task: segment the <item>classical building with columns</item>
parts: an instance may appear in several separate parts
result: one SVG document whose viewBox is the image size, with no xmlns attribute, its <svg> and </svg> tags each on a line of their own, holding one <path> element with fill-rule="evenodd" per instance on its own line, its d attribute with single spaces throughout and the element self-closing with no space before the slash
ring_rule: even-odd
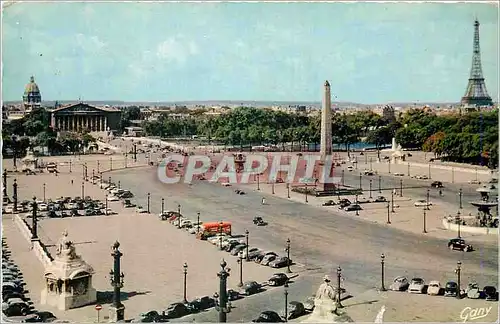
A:
<svg viewBox="0 0 500 324">
<path fill-rule="evenodd" d="M 78 103 L 72 104 L 65 106 L 59 107 L 51 111 L 51 126 L 57 131 L 62 131 L 81 132 L 85 131 L 92 132 L 97 132 L 117 130 L 119 126 L 121 114 L 120 110 L 112 108 L 97 107 L 84 103 Z"/>
</svg>

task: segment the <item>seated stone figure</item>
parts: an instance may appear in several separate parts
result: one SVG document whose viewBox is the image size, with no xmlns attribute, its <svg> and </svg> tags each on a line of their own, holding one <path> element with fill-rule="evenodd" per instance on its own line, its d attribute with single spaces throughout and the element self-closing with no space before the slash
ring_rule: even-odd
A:
<svg viewBox="0 0 500 324">
<path fill-rule="evenodd" d="M 60 239 L 57 246 L 57 256 L 59 257 L 73 259 L 77 257 L 75 249 L 73 242 L 68 239 L 68 235 L 67 231 L 64 231 L 61 238 Z"/>
</svg>

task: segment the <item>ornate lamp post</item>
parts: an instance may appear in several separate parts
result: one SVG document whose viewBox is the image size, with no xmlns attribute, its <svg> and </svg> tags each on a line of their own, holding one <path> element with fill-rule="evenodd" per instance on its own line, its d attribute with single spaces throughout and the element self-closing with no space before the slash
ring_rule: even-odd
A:
<svg viewBox="0 0 500 324">
<path fill-rule="evenodd" d="M 370 179 L 369 182 L 369 198 L 372 198 L 372 179 Z"/>
<path fill-rule="evenodd" d="M 287 192 L 287 197 L 289 200 L 290 196 L 290 187 L 289 183 L 286 184 Z"/>
<path fill-rule="evenodd" d="M 381 291 L 386 291 L 385 284 L 385 268 L 384 270 L 385 264 L 385 256 L 382 252 L 381 257 Z"/>
<path fill-rule="evenodd" d="M 183 268 L 184 279 L 183 292 L 183 302 L 186 303 L 187 303 L 187 273 L 188 267 L 187 263 L 184 263 Z"/>
<path fill-rule="evenodd" d="M 427 233 L 426 228 L 426 209 L 424 206 L 423 211 L 423 233 Z"/>
<path fill-rule="evenodd" d="M 33 195 L 32 210 L 32 234 L 31 239 L 32 241 L 37 240 L 38 240 L 37 231 L 37 213 L 38 205 L 36 201 L 36 197 L 34 196 Z"/>
<path fill-rule="evenodd" d="M 380 194 L 381 192 L 381 178 L 382 178 L 379 174 L 378 179 L 378 190 Z"/>
<path fill-rule="evenodd" d="M 220 250 L 223 250 L 222 242 L 223 242 L 222 234 L 223 232 L 223 223 L 221 220 L 219 223 L 219 246 Z"/>
<path fill-rule="evenodd" d="M 181 227 L 181 206 L 182 205 L 178 204 L 178 229 L 182 228 Z"/>
<path fill-rule="evenodd" d="M 223 258 L 221 265 L 221 271 L 216 275 L 219 277 L 220 281 L 219 294 L 215 293 L 214 298 L 216 302 L 216 309 L 219 313 L 219 322 L 223 323 L 227 322 L 227 315 L 231 310 L 231 304 L 228 300 L 227 291 L 227 279 L 229 276 L 229 269 L 226 269 L 227 264 Z"/>
<path fill-rule="evenodd" d="M 237 262 L 239 266 L 240 273 L 238 287 L 242 287 L 243 285 L 243 253 L 241 250 L 238 254 L 238 257 Z"/>
<path fill-rule="evenodd" d="M 403 197 L 403 181 L 404 180 L 400 179 L 400 197 Z"/>
<path fill-rule="evenodd" d="M 15 214 L 17 211 L 17 197 L 18 199 L 17 192 L 18 183 L 17 185 L 17 179 L 14 179 L 13 186 L 13 204 L 14 202 L 13 210 Z"/>
<path fill-rule="evenodd" d="M 164 198 L 161 198 L 161 213 L 163 216 L 164 210 Z"/>
<path fill-rule="evenodd" d="M 47 184 L 43 183 L 43 200 L 45 203 L 46 199 L 46 185 Z"/>
<path fill-rule="evenodd" d="M 117 240 L 112 247 L 112 251 L 111 255 L 114 261 L 113 268 L 110 272 L 111 281 L 111 285 L 114 289 L 112 306 L 110 306 L 110 321 L 113 322 L 124 320 L 124 313 L 125 307 L 121 302 L 120 289 L 123 288 L 124 280 L 124 275 L 120 268 L 120 260 L 123 255 L 119 249 L 120 244 Z"/>
<path fill-rule="evenodd" d="M 336 307 L 339 308 L 343 308 L 343 306 L 341 303 L 341 270 L 340 266 L 338 266 L 337 271 L 337 292 Z"/>
<path fill-rule="evenodd" d="M 249 231 L 247 230 L 245 230 L 246 244 L 246 260 L 247 262 L 250 261 L 249 256 Z"/>
<path fill-rule="evenodd" d="M 455 218 L 456 222 L 458 226 L 457 227 L 457 232 L 458 238 L 461 238 L 461 227 L 460 229 L 461 223 L 461 215 L 460 211 L 458 211 Z"/>
<path fill-rule="evenodd" d="M 287 273 L 291 273 L 290 266 L 290 244 L 291 242 L 289 238 L 288 238 L 286 242 L 286 246 L 285 250 L 287 253 Z"/>
<path fill-rule="evenodd" d="M 148 191 L 147 196 L 147 212 L 149 215 L 150 211 L 150 199 L 151 195 Z"/>
<path fill-rule="evenodd" d="M 7 169 L 4 169 L 3 176 L 3 194 L 6 198 L 7 194 Z"/>
<path fill-rule="evenodd" d="M 456 267 L 455 272 L 457 275 L 457 299 L 461 299 L 461 293 L 460 295 L 461 289 L 461 266 L 462 264 L 460 260 L 457 263 L 457 269 Z"/>
<path fill-rule="evenodd" d="M 285 322 L 288 322 L 288 289 L 289 285 L 287 280 L 284 285 L 284 289 L 285 303 L 285 307 L 284 318 Z"/>
<path fill-rule="evenodd" d="M 464 208 L 462 206 L 462 199 L 463 191 L 461 187 L 459 190 L 459 207 L 460 209 Z"/>
<path fill-rule="evenodd" d="M 390 204 L 391 203 L 387 202 L 387 222 L 385 223 L 390 224 L 391 224 L 390 215 Z"/>
</svg>

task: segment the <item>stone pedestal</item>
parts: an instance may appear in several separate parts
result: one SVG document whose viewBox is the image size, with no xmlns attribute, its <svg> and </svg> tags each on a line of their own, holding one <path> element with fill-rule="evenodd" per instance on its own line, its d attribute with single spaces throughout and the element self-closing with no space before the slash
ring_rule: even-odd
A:
<svg viewBox="0 0 500 324">
<path fill-rule="evenodd" d="M 116 323 L 116 322 L 124 320 L 124 315 L 125 309 L 124 305 L 120 305 L 119 307 L 116 307 L 113 305 L 109 307 L 109 322 L 112 323 Z"/>
<path fill-rule="evenodd" d="M 65 232 L 59 242 L 57 249 L 57 255 L 55 260 L 45 269 L 46 287 L 41 294 L 41 304 L 52 306 L 60 310 L 66 310 L 83 306 L 94 303 L 97 301 L 96 291 L 92 286 L 92 276 L 94 272 L 93 268 L 84 261 L 80 256 L 76 255 L 74 244 L 67 239 L 67 233 Z"/>
</svg>

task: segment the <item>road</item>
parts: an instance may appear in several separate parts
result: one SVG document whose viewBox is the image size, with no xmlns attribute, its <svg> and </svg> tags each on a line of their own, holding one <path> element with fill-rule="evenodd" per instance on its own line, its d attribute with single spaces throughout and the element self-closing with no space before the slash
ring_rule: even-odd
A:
<svg viewBox="0 0 500 324">
<path fill-rule="evenodd" d="M 236 195 L 232 189 L 206 182 L 199 182 L 192 185 L 166 185 L 157 180 L 155 167 L 113 172 L 113 181 L 120 180 L 123 188 L 129 189 L 136 194 L 135 199 L 145 207 L 147 203 L 147 192 L 151 192 L 151 210 L 156 213 L 160 213 L 161 197 L 165 198 L 166 210 L 176 210 L 179 203 L 182 215 L 195 220 L 197 211 L 201 213 L 200 220 L 205 221 L 232 221 L 234 233 L 243 233 L 247 228 L 250 232 L 250 245 L 284 254 L 285 240 L 291 238 L 291 258 L 299 264 L 293 267 L 292 271 L 303 274 L 294 283 L 293 293 L 297 300 L 303 300 L 312 293 L 311 280 L 302 279 L 306 273 L 327 274 L 334 278 L 336 269 L 340 264 L 348 289 L 353 289 L 360 293 L 378 286 L 380 281 L 380 253 L 386 254 L 386 272 L 388 279 L 398 275 L 417 276 L 430 280 L 439 280 L 443 282 L 455 279 L 454 271 L 458 259 L 462 261 L 462 279 L 464 283 L 474 279 L 481 285 L 491 284 L 498 286 L 498 247 L 485 243 L 476 243 L 474 252 L 466 253 L 448 250 L 444 240 L 414 234 L 321 210 L 307 205 L 274 197 L 267 196 L 268 205 L 262 205 L 260 192 L 249 192 L 245 195 Z M 282 292 L 274 289 L 270 292 L 251 297 L 243 301 L 246 310 L 229 315 L 231 320 L 246 321 L 251 320 L 273 298 L 282 298 Z M 270 224 L 265 227 L 255 227 L 252 222 L 253 216 L 261 216 Z M 383 181 L 389 186 L 399 183 L 399 179 L 384 176 Z M 355 182 L 355 176 L 346 176 L 346 182 Z M 315 287 L 319 284 L 318 277 L 314 277 Z M 212 316 L 210 312 L 197 316 Z M 446 193 L 444 198 L 453 203 Z M 421 183 L 417 180 L 405 180 L 410 182 Z"/>
</svg>

